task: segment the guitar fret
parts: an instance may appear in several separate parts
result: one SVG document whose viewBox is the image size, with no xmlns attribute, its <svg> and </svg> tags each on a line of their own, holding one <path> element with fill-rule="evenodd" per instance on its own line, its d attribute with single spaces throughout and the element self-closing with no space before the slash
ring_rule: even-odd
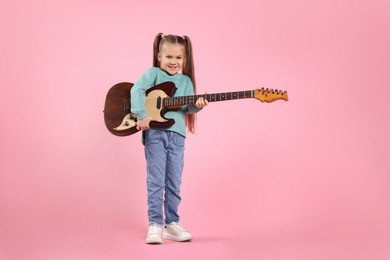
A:
<svg viewBox="0 0 390 260">
<path fill-rule="evenodd" d="M 161 101 L 162 106 L 169 107 L 174 107 L 181 106 L 189 104 L 195 104 L 196 102 L 199 98 L 203 98 L 209 101 L 209 102 L 213 102 L 238 99 L 250 98 L 254 97 L 254 93 L 252 89 L 248 91 L 228 92 L 209 94 L 205 94 L 189 96 L 166 97 Z"/>
</svg>

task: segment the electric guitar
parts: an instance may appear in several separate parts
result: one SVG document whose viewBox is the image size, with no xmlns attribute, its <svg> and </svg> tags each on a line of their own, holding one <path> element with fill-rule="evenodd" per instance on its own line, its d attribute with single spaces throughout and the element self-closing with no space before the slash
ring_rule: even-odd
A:
<svg viewBox="0 0 390 260">
<path fill-rule="evenodd" d="M 269 103 L 278 100 L 283 100 L 288 101 L 288 96 L 286 91 L 260 88 L 255 90 L 221 93 L 196 95 L 190 96 L 174 96 L 176 88 L 174 83 L 168 81 L 155 86 L 146 91 L 146 95 L 145 108 L 147 112 L 154 120 L 150 122 L 150 127 L 163 129 L 168 128 L 175 123 L 174 119 L 168 119 L 163 116 L 168 110 L 176 110 L 185 105 L 191 104 L 195 104 L 199 97 L 205 98 L 208 102 L 212 102 L 232 100 L 248 98 L 255 98 L 263 102 Z M 136 126 L 137 120 L 136 116 L 131 113 L 130 93 L 133 83 L 123 82 L 110 87 L 105 100 L 104 115 L 105 124 L 108 130 L 113 134 L 117 136 L 125 136 L 133 134 L 139 131 Z"/>
</svg>

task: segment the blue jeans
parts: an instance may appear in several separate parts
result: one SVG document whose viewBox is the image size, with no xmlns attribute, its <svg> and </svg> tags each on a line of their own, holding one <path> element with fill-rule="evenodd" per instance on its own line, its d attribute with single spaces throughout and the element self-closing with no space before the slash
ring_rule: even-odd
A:
<svg viewBox="0 0 390 260">
<path fill-rule="evenodd" d="M 175 132 L 169 131 L 151 129 L 144 132 L 145 154 L 147 165 L 147 187 L 148 215 L 149 223 L 155 223 L 160 225 L 164 225 L 163 207 L 165 215 L 165 223 L 169 223 L 173 221 L 179 222 L 178 207 L 181 201 L 180 190 L 184 160 L 184 155 L 185 137 Z"/>
</svg>

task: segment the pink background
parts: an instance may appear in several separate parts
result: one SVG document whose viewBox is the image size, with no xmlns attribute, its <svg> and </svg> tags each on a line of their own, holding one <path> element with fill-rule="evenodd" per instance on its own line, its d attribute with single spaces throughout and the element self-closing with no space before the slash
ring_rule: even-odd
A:
<svg viewBox="0 0 390 260">
<path fill-rule="evenodd" d="M 314 0 L 192 1 L 112 1 L 38 0 L 34 1 L 2 1 L 0 5 L 1 49 L 0 67 L 2 83 L 0 95 L 1 126 L 0 183 L 0 259 L 63 260 L 184 259 L 356 259 L 390 259 L 390 199 L 389 134 L 390 2 L 386 0 Z M 254 99 L 212 103 L 199 114 L 197 133 L 187 137 L 185 170 L 182 190 L 183 202 L 180 208 L 183 224 L 195 235 L 191 243 L 164 242 L 161 246 L 145 246 L 146 220 L 145 162 L 139 135 L 123 138 L 113 136 L 105 129 L 102 112 L 107 89 L 118 82 L 135 80 L 152 64 L 152 39 L 159 32 L 189 35 L 193 40 L 198 91 L 211 93 L 255 89 L 261 86 L 288 90 L 290 100 L 265 104 Z"/>
</svg>

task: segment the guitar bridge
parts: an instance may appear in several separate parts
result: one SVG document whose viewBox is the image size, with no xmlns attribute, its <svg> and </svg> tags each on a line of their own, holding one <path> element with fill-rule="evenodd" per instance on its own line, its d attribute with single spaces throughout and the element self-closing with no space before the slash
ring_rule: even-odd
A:
<svg viewBox="0 0 390 260">
<path fill-rule="evenodd" d="M 130 105 L 130 100 L 125 100 L 127 99 L 123 100 L 123 111 L 126 112 L 130 112 L 130 107 L 131 103 Z"/>
</svg>

